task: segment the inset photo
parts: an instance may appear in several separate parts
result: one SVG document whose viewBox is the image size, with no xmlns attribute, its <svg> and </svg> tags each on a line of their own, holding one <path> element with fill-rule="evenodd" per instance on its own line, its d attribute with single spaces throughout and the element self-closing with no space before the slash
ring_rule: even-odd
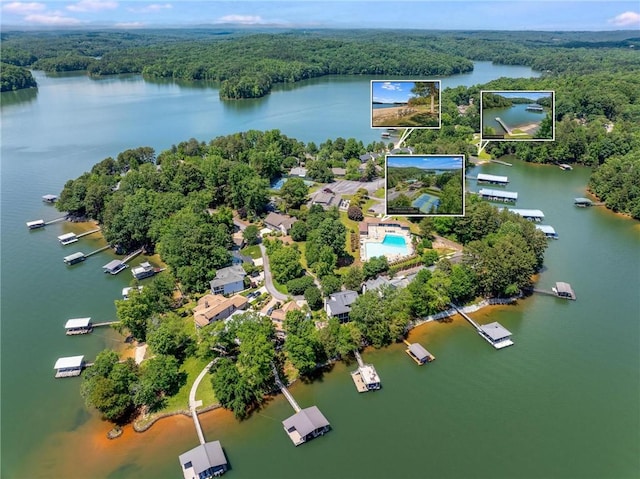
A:
<svg viewBox="0 0 640 479">
<path fill-rule="evenodd" d="M 392 216 L 464 216 L 464 176 L 465 162 L 464 155 L 387 155 L 386 160 L 386 214 Z"/>
<path fill-rule="evenodd" d="M 481 117 L 481 139 L 494 141 L 499 140 L 553 141 L 555 137 L 555 112 L 554 91 L 538 91 L 517 90 L 513 91 L 481 91 L 480 105 Z"/>
<path fill-rule="evenodd" d="M 390 81 L 374 80 L 371 83 L 371 128 L 390 128 L 401 127 L 438 129 L 441 125 L 441 104 L 440 97 L 441 87 L 439 79 L 426 81 L 420 80 L 411 81 L 407 80 Z"/>
</svg>

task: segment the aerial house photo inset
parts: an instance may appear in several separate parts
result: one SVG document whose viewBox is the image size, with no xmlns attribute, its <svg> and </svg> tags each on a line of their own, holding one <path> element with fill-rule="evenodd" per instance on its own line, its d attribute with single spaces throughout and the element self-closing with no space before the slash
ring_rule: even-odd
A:
<svg viewBox="0 0 640 479">
<path fill-rule="evenodd" d="M 386 215 L 419 216 L 435 215 L 444 216 L 456 216 L 464 214 L 464 155 L 457 155 L 387 155 L 386 194 Z"/>
<path fill-rule="evenodd" d="M 420 81 L 386 81 L 372 80 L 371 85 L 371 128 L 393 128 L 397 127 L 428 128 L 434 129 L 440 128 L 441 122 L 440 95 L 440 80 Z"/>
<path fill-rule="evenodd" d="M 533 91 L 516 90 L 512 91 L 481 91 L 481 140 L 507 140 L 511 141 L 526 140 L 551 141 L 555 139 L 555 127 L 554 118 L 555 104 L 553 91 Z"/>
</svg>

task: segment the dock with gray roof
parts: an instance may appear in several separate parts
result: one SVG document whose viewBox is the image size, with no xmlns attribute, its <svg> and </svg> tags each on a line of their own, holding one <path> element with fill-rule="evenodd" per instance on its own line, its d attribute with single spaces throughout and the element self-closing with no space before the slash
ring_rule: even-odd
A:
<svg viewBox="0 0 640 479">
<path fill-rule="evenodd" d="M 511 332 L 509 331 L 497 322 L 490 323 L 485 325 L 479 325 L 463 311 L 455 305 L 451 304 L 454 309 L 475 328 L 479 335 L 492 345 L 496 349 L 501 349 L 515 344 L 511 340 Z"/>
</svg>

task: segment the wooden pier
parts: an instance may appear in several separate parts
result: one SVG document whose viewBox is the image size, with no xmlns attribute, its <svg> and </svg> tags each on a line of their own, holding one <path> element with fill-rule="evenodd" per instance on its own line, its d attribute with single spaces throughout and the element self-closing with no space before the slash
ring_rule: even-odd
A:
<svg viewBox="0 0 640 479">
<path fill-rule="evenodd" d="M 272 364 L 272 368 L 276 384 L 282 393 L 289 402 L 291 406 L 297 413 L 301 411 L 300 407 L 294 398 L 280 379 L 276 368 L 274 364 Z"/>
<path fill-rule="evenodd" d="M 500 117 L 495 117 L 495 121 L 497 121 L 507 134 L 511 135 L 512 133 L 511 129 L 506 125 Z"/>
<path fill-rule="evenodd" d="M 513 165 L 510 163 L 504 161 L 492 159 L 491 158 L 490 162 L 503 165 L 506 166 L 512 167 Z"/>
<path fill-rule="evenodd" d="M 45 225 L 48 225 L 62 221 L 67 219 L 68 215 L 66 215 L 61 217 L 45 222 Z"/>
<path fill-rule="evenodd" d="M 135 257 L 143 252 L 143 249 L 141 248 L 133 252 L 127 256 L 122 260 L 122 263 L 126 263 Z"/>
<path fill-rule="evenodd" d="M 93 251 L 85 255 L 85 258 L 87 258 L 91 256 L 101 252 L 111 247 L 109 246 L 111 245 L 107 245 L 103 247 Z"/>
</svg>

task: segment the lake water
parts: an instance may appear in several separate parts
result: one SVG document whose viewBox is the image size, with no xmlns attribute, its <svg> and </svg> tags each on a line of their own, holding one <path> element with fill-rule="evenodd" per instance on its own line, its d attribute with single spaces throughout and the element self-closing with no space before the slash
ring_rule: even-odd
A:
<svg viewBox="0 0 640 479">
<path fill-rule="evenodd" d="M 482 120 L 483 124 L 483 128 L 488 126 L 493 128 L 499 134 L 505 133 L 504 129 L 496 119 L 499 118 L 511 129 L 530 124 L 542 122 L 546 115 L 546 111 L 539 112 L 527 110 L 528 104 L 517 104 L 507 108 L 495 108 L 483 110 Z"/>
<path fill-rule="evenodd" d="M 539 285 L 547 290 L 558 280 L 572 283 L 579 301 L 569 302 L 546 296 L 534 296 L 515 306 L 479 311 L 473 318 L 482 323 L 498 320 L 514 334 L 515 346 L 496 352 L 464 321 L 426 325 L 414 331 L 409 340 L 420 342 L 439 359 L 421 368 L 408 358 L 402 345 L 364 353 L 365 361 L 374 363 L 382 379 L 383 390 L 359 396 L 348 373 L 355 366 L 339 364 L 317 381 L 297 384 L 291 390 L 303 407 L 317 404 L 334 428 L 327 436 L 294 449 L 280 423 L 293 412 L 283 397 L 276 397 L 250 419 L 239 423 L 224 409 L 201 416 L 207 440 L 221 439 L 232 468 L 227 477 L 242 478 L 336 477 L 343 478 L 437 477 L 441 478 L 496 477 L 636 478 L 639 465 L 639 305 L 640 263 L 638 256 L 639 224 L 599 208 L 575 209 L 571 199 L 582 195 L 590 172 L 582 167 L 566 173 L 555 167 L 515 163 L 513 168 L 489 164 L 480 171 L 510 176 L 509 189 L 520 193 L 518 208 L 541 208 L 562 239 L 550 243 Z M 93 80 L 84 76 L 38 77 L 39 90 L 2 94 L 1 192 L 2 196 L 1 316 L 2 446 L 1 478 L 181 478 L 177 456 L 198 444 L 192 421 L 185 417 L 163 420 L 141 436 L 127 428 L 122 438 L 110 442 L 104 436 L 110 427 L 85 407 L 79 393 L 80 379 L 54 380 L 52 367 L 57 357 L 84 354 L 89 361 L 104 347 L 122 348 L 122 338 L 105 328 L 85 337 L 65 337 L 62 325 L 68 318 L 90 316 L 99 321 L 114 319 L 114 303 L 131 279 L 128 270 L 116 276 L 102 274 L 101 266 L 115 257 L 105 252 L 69 268 L 61 258 L 76 251 L 90 252 L 104 245 L 98 236 L 89 236 L 62 248 L 55 237 L 80 227 L 63 222 L 28 232 L 25 221 L 58 217 L 56 210 L 40 201 L 43 194 L 59 193 L 67 179 L 77 177 L 101 159 L 144 144 L 159 151 L 191 137 L 204 140 L 236 131 L 274 128 L 306 142 L 353 136 L 367 143 L 379 139 L 379 132 L 370 128 L 370 77 L 316 79 L 297 85 L 280 86 L 267 98 L 238 102 L 220 102 L 217 90 L 200 85 L 146 82 L 136 76 Z M 475 72 L 443 80 L 443 86 L 479 84 L 502 76 L 531 76 L 530 69 L 477 63 Z"/>
</svg>

